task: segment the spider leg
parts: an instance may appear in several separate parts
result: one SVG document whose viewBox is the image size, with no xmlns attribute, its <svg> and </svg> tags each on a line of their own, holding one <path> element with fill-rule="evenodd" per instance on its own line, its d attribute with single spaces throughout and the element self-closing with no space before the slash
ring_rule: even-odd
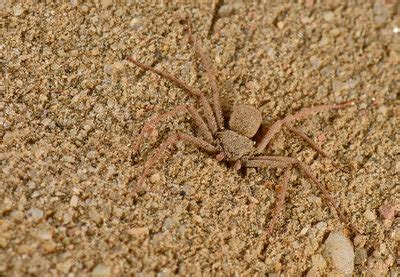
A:
<svg viewBox="0 0 400 277">
<path fill-rule="evenodd" d="M 153 67 L 143 64 L 136 60 L 131 56 L 127 59 L 137 66 L 143 69 L 143 70 L 150 71 L 160 76 L 174 84 L 184 90 L 191 95 L 198 98 L 204 110 L 205 117 L 209 128 L 212 134 L 216 133 L 218 129 L 216 121 L 210 105 L 204 94 L 200 91 L 189 86 L 182 81 L 165 71 L 159 70 Z"/>
<path fill-rule="evenodd" d="M 271 234 L 278 220 L 282 213 L 284 207 L 286 195 L 287 195 L 288 184 L 290 177 L 290 173 L 292 168 L 290 166 L 285 170 L 284 174 L 282 184 L 279 186 L 277 194 L 277 199 L 276 201 L 274 214 L 270 222 L 269 222 L 265 236 L 266 236 L 266 238 L 270 237 Z"/>
<path fill-rule="evenodd" d="M 300 129 L 295 127 L 289 123 L 284 123 L 284 127 L 285 127 L 292 132 L 297 136 L 306 142 L 318 153 L 324 157 L 331 160 L 333 165 L 340 170 L 348 173 L 348 171 L 346 169 L 334 162 L 332 158 L 314 141 L 301 130 Z"/>
<path fill-rule="evenodd" d="M 322 193 L 323 196 L 328 202 L 335 210 L 340 220 L 352 228 L 356 233 L 360 233 L 348 219 L 347 219 L 333 199 L 332 197 L 326 189 L 312 173 L 310 168 L 302 162 L 294 158 L 281 156 L 257 156 L 253 160 L 249 160 L 246 164 L 247 167 L 263 167 L 267 166 L 280 167 L 284 167 L 297 166 L 316 186 Z"/>
<path fill-rule="evenodd" d="M 216 74 L 215 69 L 212 64 L 209 57 L 204 53 L 196 39 L 192 33 L 190 26 L 189 27 L 189 38 L 194 48 L 196 53 L 201 59 L 203 65 L 204 65 L 206 72 L 211 88 L 213 92 L 213 106 L 216 119 L 219 129 L 224 129 L 224 120 L 222 111 L 220 103 L 220 92 L 217 83 L 216 78 Z"/>
<path fill-rule="evenodd" d="M 157 163 L 164 153 L 164 152 L 168 150 L 169 146 L 173 145 L 179 141 L 184 141 L 189 143 L 210 153 L 217 153 L 218 149 L 204 140 L 182 133 L 174 133 L 169 136 L 158 148 L 154 150 L 153 155 L 145 162 L 144 169 L 138 180 L 138 181 L 133 189 L 133 193 L 134 197 L 137 196 L 138 191 L 140 190 L 143 184 L 145 179 L 149 173 L 151 168 Z"/>
<path fill-rule="evenodd" d="M 256 150 L 257 153 L 262 153 L 268 144 L 271 140 L 282 128 L 285 124 L 290 123 L 296 120 L 302 119 L 315 114 L 319 112 L 336 109 L 341 109 L 349 106 L 355 103 L 350 101 L 339 104 L 335 104 L 321 105 L 313 107 L 308 108 L 304 108 L 292 115 L 289 115 L 280 120 L 276 121 L 270 128 L 267 133 L 266 133 L 258 144 Z"/>
<path fill-rule="evenodd" d="M 154 117 L 147 122 L 143 127 L 140 133 L 136 138 L 133 148 L 132 157 L 135 157 L 140 147 L 143 142 L 145 137 L 150 133 L 155 126 L 157 124 L 181 113 L 187 112 L 190 114 L 198 128 L 202 136 L 208 143 L 212 143 L 213 137 L 206 124 L 197 111 L 193 106 L 189 105 L 179 105 L 173 109 L 162 114 Z"/>
</svg>

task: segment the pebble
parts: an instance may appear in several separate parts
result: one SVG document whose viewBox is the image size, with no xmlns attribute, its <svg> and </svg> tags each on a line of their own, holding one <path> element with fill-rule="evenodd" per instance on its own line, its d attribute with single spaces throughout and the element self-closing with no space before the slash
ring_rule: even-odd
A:
<svg viewBox="0 0 400 277">
<path fill-rule="evenodd" d="M 79 197 L 75 195 L 73 195 L 70 200 L 70 205 L 73 207 L 77 207 L 78 205 Z"/>
<path fill-rule="evenodd" d="M 44 214 L 45 213 L 41 210 L 37 208 L 33 207 L 34 208 L 30 208 L 27 212 L 28 217 L 32 217 L 34 219 L 38 220 L 42 218 Z"/>
<path fill-rule="evenodd" d="M 105 8 L 111 6 L 113 4 L 113 0 L 102 0 L 100 1 L 102 6 Z"/>
<path fill-rule="evenodd" d="M 315 226 L 318 230 L 322 231 L 326 230 L 327 226 L 327 223 L 322 221 L 320 222 L 318 222 Z"/>
<path fill-rule="evenodd" d="M 338 37 L 340 34 L 340 30 L 337 28 L 335 28 L 330 31 L 330 35 L 333 37 Z"/>
<path fill-rule="evenodd" d="M 381 206 L 380 205 L 379 211 L 382 218 L 389 220 L 393 220 L 395 215 L 395 209 L 393 205 L 389 204 L 385 204 Z"/>
<path fill-rule="evenodd" d="M 142 27 L 143 26 L 141 17 L 135 17 L 133 18 L 132 18 L 129 24 L 129 27 L 134 30 L 140 30 Z"/>
<path fill-rule="evenodd" d="M 376 215 L 375 213 L 368 209 L 363 213 L 365 219 L 368 221 L 374 221 L 376 219 Z"/>
<path fill-rule="evenodd" d="M 42 245 L 42 248 L 44 252 L 48 254 L 48 253 L 52 253 L 56 251 L 57 249 L 57 244 L 52 240 L 47 240 L 49 241 L 45 241 Z"/>
<path fill-rule="evenodd" d="M 8 243 L 7 238 L 0 236 L 0 248 L 4 248 L 6 247 Z"/>
<path fill-rule="evenodd" d="M 359 265 L 365 263 L 366 259 L 367 261 L 368 254 L 367 256 L 367 252 L 364 248 L 360 247 L 362 248 L 358 248 L 355 253 L 355 264 Z"/>
<path fill-rule="evenodd" d="M 341 81 L 335 79 L 333 80 L 332 81 L 332 89 L 334 93 L 338 92 L 344 88 L 344 83 Z"/>
<path fill-rule="evenodd" d="M 225 17 L 230 16 L 233 12 L 233 6 L 231 5 L 222 5 L 219 9 L 218 14 L 220 15 L 218 16 Z"/>
<path fill-rule="evenodd" d="M 324 258 L 321 254 L 316 254 L 311 257 L 311 258 L 313 266 L 314 267 L 319 268 L 317 269 L 322 269 L 326 267 L 327 264 L 325 259 Z"/>
<path fill-rule="evenodd" d="M 111 75 L 113 70 L 113 68 L 111 64 L 107 64 L 107 62 L 104 66 L 104 72 L 109 75 Z"/>
<path fill-rule="evenodd" d="M 36 237 L 43 240 L 51 240 L 52 238 L 52 234 L 50 230 L 46 229 L 39 229 L 36 233 Z"/>
<path fill-rule="evenodd" d="M 102 218 L 100 214 L 94 209 L 93 209 L 89 212 L 89 216 L 95 223 L 100 224 L 102 222 Z"/>
<path fill-rule="evenodd" d="M 321 48 L 322 47 L 328 45 L 330 42 L 330 40 L 328 36 L 323 36 L 320 40 L 318 44 Z"/>
<path fill-rule="evenodd" d="M 305 227 L 300 231 L 299 236 L 303 236 L 308 232 L 309 228 L 310 227 Z"/>
<path fill-rule="evenodd" d="M 115 62 L 112 66 L 113 70 L 113 74 L 114 73 L 122 72 L 124 69 L 124 63 L 120 62 Z"/>
<path fill-rule="evenodd" d="M 98 264 L 93 270 L 92 272 L 92 276 L 100 276 L 98 277 L 110 276 L 111 274 L 111 269 L 110 267 L 103 264 Z"/>
<path fill-rule="evenodd" d="M 20 4 L 19 4 L 15 6 L 14 9 L 14 14 L 15 16 L 19 16 L 23 14 L 24 10 Z"/>
<path fill-rule="evenodd" d="M 354 267 L 354 253 L 353 246 L 350 240 L 345 236 L 344 236 L 342 232 L 333 231 L 326 240 L 324 244 L 324 248 L 323 253 L 324 257 L 330 262 L 333 268 L 343 274 L 352 274 Z"/>
<path fill-rule="evenodd" d="M 314 4 L 314 0 L 306 0 L 305 2 L 305 6 L 308 8 L 311 8 Z"/>
<path fill-rule="evenodd" d="M 68 260 L 62 263 L 57 264 L 56 267 L 58 270 L 66 274 L 70 271 L 70 269 L 73 264 L 74 263 L 70 260 Z"/>
<path fill-rule="evenodd" d="M 279 21 L 277 24 L 277 26 L 281 31 L 283 29 L 285 24 L 284 23 L 283 21 Z"/>
<path fill-rule="evenodd" d="M 379 107 L 377 111 L 377 112 L 381 114 L 386 115 L 388 110 L 386 106 L 382 105 L 384 106 Z"/>
<path fill-rule="evenodd" d="M 320 85 L 317 89 L 317 93 L 323 96 L 326 96 L 328 92 L 328 91 L 324 86 Z"/>
<path fill-rule="evenodd" d="M 332 22 L 330 21 L 334 20 L 335 15 L 334 12 L 330 11 L 328 11 L 324 13 L 323 16 L 324 20 L 328 22 Z"/>
<path fill-rule="evenodd" d="M 133 228 L 132 228 L 128 230 L 128 234 L 133 235 L 131 236 L 138 237 L 145 236 L 149 234 L 149 230 L 148 227 L 135 227 Z"/>
<path fill-rule="evenodd" d="M 161 177 L 159 173 L 154 173 L 156 174 L 151 175 L 149 179 L 152 184 L 155 184 L 160 182 L 161 181 Z"/>
<path fill-rule="evenodd" d="M 10 211 L 12 208 L 12 201 L 8 198 L 6 197 L 5 199 L 4 197 L 2 209 L 0 209 L 0 211 L 5 212 Z"/>
<path fill-rule="evenodd" d="M 166 218 L 165 219 L 163 223 L 162 230 L 163 232 L 170 229 L 176 224 L 176 220 L 174 218 L 168 217 Z"/>
<path fill-rule="evenodd" d="M 317 69 L 319 68 L 321 64 L 321 60 L 316 57 L 317 56 L 311 56 L 309 60 L 312 65 L 315 68 L 313 69 Z"/>
<path fill-rule="evenodd" d="M 381 24 L 386 22 L 388 17 L 389 17 L 390 13 L 388 9 L 385 4 L 380 1 L 375 1 L 375 3 L 373 7 L 373 11 L 375 16 L 374 19 L 375 23 Z"/>
</svg>

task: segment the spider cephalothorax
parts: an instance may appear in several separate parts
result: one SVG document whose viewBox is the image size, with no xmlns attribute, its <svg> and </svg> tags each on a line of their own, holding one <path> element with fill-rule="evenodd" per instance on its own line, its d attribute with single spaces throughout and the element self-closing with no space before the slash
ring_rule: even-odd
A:
<svg viewBox="0 0 400 277">
<path fill-rule="evenodd" d="M 132 57 L 127 58 L 132 63 L 145 70 L 151 71 L 168 80 L 198 99 L 203 111 L 204 119 L 193 105 L 181 105 L 163 114 L 154 117 L 145 124 L 141 132 L 136 138 L 133 148 L 133 155 L 136 155 L 145 137 L 154 129 L 156 124 L 169 119 L 181 113 L 189 113 L 198 129 L 201 138 L 178 132 L 174 132 L 167 137 L 154 152 L 152 156 L 145 163 L 143 172 L 139 177 L 133 191 L 135 198 L 151 169 L 169 147 L 179 141 L 187 142 L 215 156 L 218 161 L 225 161 L 236 169 L 252 167 L 258 168 L 263 167 L 280 167 L 285 169 L 281 188 L 278 193 L 274 215 L 267 228 L 267 236 L 271 232 L 283 208 L 291 170 L 295 167 L 311 180 L 322 193 L 324 197 L 335 210 L 342 221 L 352 226 L 338 207 L 328 192 L 311 171 L 303 162 L 291 157 L 265 155 L 264 153 L 269 143 L 282 128 L 286 128 L 305 141 L 315 150 L 324 157 L 329 157 L 320 147 L 303 132 L 292 125 L 293 121 L 304 118 L 323 111 L 345 108 L 354 102 L 348 102 L 336 104 L 321 105 L 309 108 L 305 108 L 292 115 L 288 115 L 272 124 L 266 133 L 261 136 L 257 143 L 253 138 L 261 127 L 262 115 L 258 109 L 252 106 L 239 104 L 235 105 L 230 116 L 227 126 L 225 126 L 225 121 L 220 102 L 220 95 L 216 79 L 216 73 L 209 59 L 204 53 L 189 30 L 189 37 L 205 68 L 213 94 L 211 106 L 205 95 L 200 91 L 189 86 L 182 81 L 170 74 L 139 62 Z"/>
</svg>

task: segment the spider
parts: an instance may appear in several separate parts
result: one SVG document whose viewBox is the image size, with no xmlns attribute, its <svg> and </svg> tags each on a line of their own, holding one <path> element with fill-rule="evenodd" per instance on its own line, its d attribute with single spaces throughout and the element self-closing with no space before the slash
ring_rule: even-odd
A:
<svg viewBox="0 0 400 277">
<path fill-rule="evenodd" d="M 182 113 L 188 113 L 197 127 L 201 138 L 180 132 L 172 132 L 153 152 L 150 158 L 145 162 L 143 171 L 133 189 L 133 195 L 136 197 L 151 169 L 160 159 L 169 147 L 180 141 L 188 143 L 212 155 L 220 162 L 225 162 L 237 171 L 243 168 L 257 168 L 268 167 L 283 168 L 284 172 L 281 183 L 277 190 L 277 200 L 275 204 L 275 211 L 267 227 L 265 236 L 269 237 L 275 226 L 283 210 L 288 188 L 288 184 L 293 168 L 297 168 L 301 172 L 321 191 L 324 198 L 335 210 L 341 221 L 355 229 L 342 212 L 329 193 L 316 177 L 305 163 L 293 157 L 264 155 L 264 153 L 272 139 L 285 127 L 295 135 L 306 142 L 317 152 L 323 156 L 329 158 L 328 154 L 316 143 L 302 131 L 292 125 L 294 121 L 308 117 L 323 111 L 342 109 L 354 104 L 354 102 L 346 102 L 338 104 L 327 104 L 302 109 L 294 114 L 288 115 L 272 124 L 268 131 L 257 141 L 253 138 L 261 127 L 262 119 L 261 111 L 250 105 L 238 104 L 234 105 L 227 126 L 220 103 L 220 93 L 216 79 L 215 70 L 209 58 L 204 52 L 189 28 L 188 32 L 189 40 L 205 69 L 212 92 L 212 99 L 211 104 L 203 92 L 191 87 L 176 77 L 167 72 L 139 62 L 132 56 L 128 57 L 129 61 L 143 70 L 152 72 L 176 85 L 199 101 L 203 112 L 204 119 L 193 105 L 180 105 L 171 110 L 152 118 L 144 125 L 133 146 L 133 158 L 137 154 L 145 138 L 154 131 L 156 125 Z"/>
</svg>

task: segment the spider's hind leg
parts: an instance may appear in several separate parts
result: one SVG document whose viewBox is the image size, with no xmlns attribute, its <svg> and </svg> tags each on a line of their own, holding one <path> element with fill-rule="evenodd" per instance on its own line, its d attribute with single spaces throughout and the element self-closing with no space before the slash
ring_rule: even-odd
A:
<svg viewBox="0 0 400 277">
<path fill-rule="evenodd" d="M 274 214 L 269 223 L 266 231 L 265 235 L 267 239 L 269 238 L 277 222 L 283 211 L 284 206 L 288 188 L 288 183 L 290 178 L 290 174 L 292 169 L 291 165 L 285 170 L 282 182 L 277 189 L 276 203 L 275 206 Z"/>
<path fill-rule="evenodd" d="M 331 160 L 333 166 L 342 171 L 347 173 L 349 172 L 347 169 L 333 161 L 333 158 L 328 154 L 314 141 L 301 130 L 300 129 L 295 127 L 289 123 L 284 123 L 284 125 L 288 130 L 292 132 L 298 137 L 307 143 L 318 153 L 324 157 L 330 160 Z"/>
<path fill-rule="evenodd" d="M 312 172 L 310 168 L 302 162 L 294 158 L 282 156 L 259 156 L 247 162 L 247 167 L 281 167 L 286 168 L 291 166 L 295 166 L 311 181 L 322 193 L 322 195 L 329 204 L 330 206 L 334 208 L 340 220 L 347 225 L 356 233 L 360 233 L 357 229 L 348 219 L 336 203 L 330 194 L 326 189 L 320 182 Z"/>
</svg>

